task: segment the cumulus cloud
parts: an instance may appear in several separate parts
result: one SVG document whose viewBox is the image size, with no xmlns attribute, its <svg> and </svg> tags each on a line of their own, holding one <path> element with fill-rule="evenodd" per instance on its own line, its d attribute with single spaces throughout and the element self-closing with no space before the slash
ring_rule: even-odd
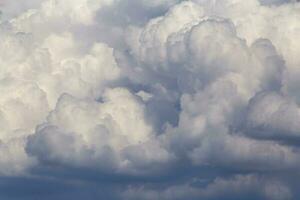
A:
<svg viewBox="0 0 300 200">
<path fill-rule="evenodd" d="M 139 173 L 139 167 L 142 173 L 146 164 L 150 166 L 152 162 L 158 163 L 167 161 L 169 158 L 168 152 L 161 148 L 156 142 L 151 128 L 144 119 L 144 107 L 138 98 L 125 89 L 121 88 L 107 90 L 103 95 L 103 103 L 92 101 L 94 100 L 79 100 L 66 94 L 60 97 L 55 108 L 47 118 L 47 122 L 41 125 L 36 129 L 35 134 L 29 137 L 27 149 L 28 153 L 35 155 L 43 162 L 60 163 L 64 165 L 77 166 L 82 166 L 94 168 L 105 168 L 105 171 L 120 173 L 126 172 L 131 173 Z"/>
<path fill-rule="evenodd" d="M 187 1 L 175 0 L 126 0 L 122 1 L 110 0 L 32 0 L 21 2 L 3 0 L 0 6 L 2 16 L 0 24 L 0 175 L 8 181 L 0 184 L 0 197 L 6 199 L 30 199 L 35 198 L 52 199 L 46 192 L 37 193 L 34 189 L 38 182 L 41 191 L 57 191 L 56 199 L 93 199 L 103 197 L 110 199 L 256 199 L 297 199 L 300 195 L 297 189 L 300 183 L 292 179 L 299 176 L 298 169 L 300 161 L 299 143 L 300 101 L 299 84 L 300 20 L 300 4 L 295 1 L 275 0 L 191 0 Z M 11 195 L 12 188 L 25 195 Z M 51 184 L 62 186 L 66 191 L 59 191 Z M 25 182 L 25 190 L 20 186 Z"/>
</svg>

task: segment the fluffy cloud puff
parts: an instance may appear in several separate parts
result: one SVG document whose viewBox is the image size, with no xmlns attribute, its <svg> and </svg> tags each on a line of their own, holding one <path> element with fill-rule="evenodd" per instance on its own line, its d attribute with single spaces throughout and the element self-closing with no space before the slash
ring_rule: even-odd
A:
<svg viewBox="0 0 300 200">
<path fill-rule="evenodd" d="M 41 125 L 36 129 L 35 134 L 29 137 L 27 149 L 28 153 L 35 155 L 43 162 L 59 163 L 64 165 L 95 168 L 102 168 L 110 173 L 121 173 L 125 172 L 134 173 L 141 173 L 145 171 L 144 167 L 149 167 L 155 163 L 166 162 L 169 158 L 168 152 L 162 149 L 156 141 L 151 128 L 144 119 L 144 107 L 138 98 L 125 89 L 121 88 L 116 88 L 111 90 L 107 90 L 103 95 L 102 103 L 91 100 L 79 100 L 66 94 L 60 97 L 55 108 L 47 118 L 47 123 Z"/>
<path fill-rule="evenodd" d="M 2 177 L 17 179 L 9 187 L 25 177 L 29 185 L 39 182 L 46 190 L 50 181 L 68 188 L 64 193 L 59 193 L 56 199 L 71 198 L 97 198 L 103 196 L 112 199 L 243 199 L 251 193 L 250 199 L 295 199 L 300 196 L 297 188 L 300 183 L 291 179 L 299 176 L 297 170 L 300 161 L 299 146 L 299 68 L 299 3 L 290 1 L 226 0 L 211 1 L 203 0 L 184 1 L 174 0 L 141 1 L 87 0 L 65 1 L 45 0 L 35 1 L 20 4 L 4 0 L 1 6 L 4 16 L 1 22 L 0 52 L 0 173 Z M 31 190 L 22 198 L 50 198 L 46 193 L 35 194 Z M 5 199 L 12 199 L 12 194 L 0 191 Z M 108 190 L 99 192 L 100 186 Z"/>
</svg>

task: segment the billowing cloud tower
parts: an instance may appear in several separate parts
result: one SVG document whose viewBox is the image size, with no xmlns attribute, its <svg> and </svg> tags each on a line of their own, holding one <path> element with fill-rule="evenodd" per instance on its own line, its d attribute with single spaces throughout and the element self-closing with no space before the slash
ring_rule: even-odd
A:
<svg viewBox="0 0 300 200">
<path fill-rule="evenodd" d="M 197 199 L 210 200 L 228 199 L 275 200 L 299 199 L 300 125 L 300 3 L 289 0 L 73 0 L 2 0 L 0 6 L 1 14 L 0 31 L 0 199 L 9 200 L 49 199 L 175 200 Z"/>
</svg>

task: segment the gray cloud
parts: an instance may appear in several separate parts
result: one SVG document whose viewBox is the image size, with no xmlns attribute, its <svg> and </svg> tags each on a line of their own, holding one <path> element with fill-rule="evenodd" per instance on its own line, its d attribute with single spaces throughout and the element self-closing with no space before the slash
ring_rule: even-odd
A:
<svg viewBox="0 0 300 200">
<path fill-rule="evenodd" d="M 299 143 L 299 111 L 300 95 L 299 91 L 300 13 L 299 3 L 292 1 L 193 0 L 189 1 L 171 0 L 142 1 L 90 0 L 55 1 L 51 0 L 30 0 L 23 3 L 3 0 L 0 6 L 2 13 L 0 28 L 0 128 L 0 199 L 97 199 L 101 198 L 114 199 L 266 199 L 274 200 L 299 198 L 298 166 L 300 162 Z"/>
</svg>

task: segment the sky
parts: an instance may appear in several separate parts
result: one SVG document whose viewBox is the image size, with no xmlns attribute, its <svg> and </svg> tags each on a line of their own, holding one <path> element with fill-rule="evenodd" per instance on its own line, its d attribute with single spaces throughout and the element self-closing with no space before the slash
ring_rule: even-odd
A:
<svg viewBox="0 0 300 200">
<path fill-rule="evenodd" d="M 80 200 L 295 200 L 300 197 L 300 2 L 291 0 L 42 0 L 1 0 L 0 6 L 0 200 L 63 200 L 67 199 Z"/>
</svg>

